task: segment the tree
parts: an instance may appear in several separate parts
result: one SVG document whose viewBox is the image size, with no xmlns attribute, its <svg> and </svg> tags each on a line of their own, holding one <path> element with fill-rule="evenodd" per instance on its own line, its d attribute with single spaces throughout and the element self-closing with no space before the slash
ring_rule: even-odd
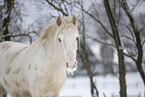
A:
<svg viewBox="0 0 145 97">
<path fill-rule="evenodd" d="M 3 35 L 8 35 L 9 33 L 9 28 L 10 18 L 11 12 L 13 8 L 14 4 L 14 0 L 4 0 L 4 6 L 3 4 L 4 8 L 3 6 L 4 13 L 3 17 L 4 17 L 2 21 L 2 25 L 1 23 L 2 27 L 2 28 L 1 39 Z M 10 39 L 11 41 L 10 36 L 7 36 L 3 38 L 5 42 L 6 41 L 10 41 Z"/>
<path fill-rule="evenodd" d="M 120 97 L 127 97 L 126 88 L 126 81 L 125 77 L 126 73 L 125 69 L 124 56 L 124 55 L 121 42 L 118 29 L 116 23 L 116 22 L 111 11 L 110 5 L 108 0 L 104 0 L 104 4 L 106 11 L 110 24 L 113 34 L 113 36 L 115 43 L 118 54 L 119 66 L 119 74 L 120 88 Z"/>
<path fill-rule="evenodd" d="M 30 35 L 32 33 L 30 32 L 25 33 L 22 29 L 22 24 L 23 22 L 21 12 L 20 6 L 22 6 L 22 4 L 21 4 L 16 0 L 4 0 L 1 2 L 5 2 L 1 4 L 2 8 L 0 8 L 1 15 L 0 17 L 2 18 L 0 34 L 0 42 L 3 41 L 9 41 L 13 40 L 13 41 L 15 40 L 16 41 L 20 40 L 21 37 L 25 36 L 29 38 L 30 38 L 30 43 L 32 43 L 32 39 Z M 19 37 L 16 39 L 14 38 Z"/>
<path fill-rule="evenodd" d="M 141 37 L 141 31 L 143 30 L 139 30 L 139 29 L 136 25 L 135 19 L 134 19 L 133 15 L 132 15 L 127 2 L 126 0 L 119 0 L 120 4 L 125 12 L 129 20 L 131 25 L 131 30 L 128 26 L 128 30 L 129 29 L 131 33 L 133 38 L 130 40 L 133 40 L 135 45 L 137 49 L 137 58 L 135 58 L 130 55 L 124 53 L 124 54 L 132 59 L 136 64 L 138 70 L 141 76 L 145 86 L 145 71 L 144 71 L 142 66 L 143 54 L 143 46 L 145 42 L 145 40 L 142 40 Z M 140 1 L 142 0 L 137 0 Z"/>
<path fill-rule="evenodd" d="M 116 35 L 120 38 L 120 43 L 123 45 L 118 47 L 121 49 L 128 48 L 127 53 L 121 51 L 121 56 L 129 57 L 130 58 L 135 62 L 139 72 L 144 82 L 144 72 L 142 67 L 143 53 L 143 46 L 145 42 L 144 37 L 143 31 L 142 33 L 140 32 L 145 30 L 144 29 L 144 25 L 143 27 L 139 29 L 135 21 L 135 20 L 132 15 L 131 12 L 133 12 L 136 7 L 144 1 L 142 0 L 137 0 L 132 8 L 132 9 L 129 10 L 129 6 L 127 5 L 127 1 L 125 0 L 120 0 L 119 2 L 115 0 L 110 0 L 110 4 L 112 2 L 114 2 L 114 4 L 112 3 L 113 4 L 110 12 L 109 11 L 108 14 L 109 17 L 109 13 L 110 13 L 114 14 L 112 16 L 116 22 L 111 23 L 114 24 L 114 31 L 117 26 L 117 28 L 120 33 L 120 35 Z M 115 39 L 114 38 L 114 32 L 113 34 L 113 36 L 108 29 L 110 29 L 103 24 L 105 24 L 104 21 L 102 22 L 99 16 L 100 13 L 96 11 L 98 10 L 96 9 L 93 10 L 98 14 L 96 16 L 88 11 L 79 7 L 76 7 L 83 11 L 89 16 L 93 19 L 99 24 L 100 24 L 103 29 L 109 36 L 109 38 Z M 98 39 L 90 38 L 98 42 L 109 45 L 116 48 L 111 42 L 111 44 Z M 135 45 L 135 48 L 127 47 L 127 46 L 124 41 L 126 41 L 126 43 L 128 43 L 132 45 Z M 117 8 L 119 7 L 118 11 L 120 12 L 116 13 L 116 8 Z M 124 31 L 125 32 L 130 32 L 126 34 L 123 33 L 123 31 Z M 129 19 L 130 23 L 129 25 L 128 22 L 127 18 Z M 92 4 L 93 8 L 94 8 L 94 1 Z M 123 12 L 124 9 L 126 14 L 126 16 Z M 120 6 L 120 4 L 122 6 L 122 10 Z M 138 53 L 131 53 L 133 52 L 137 52 Z M 118 4 L 116 7 L 116 3 Z M 125 68 L 124 66 L 123 64 L 123 68 Z M 113 29 L 113 26 L 111 26 L 112 28 Z M 106 10 L 108 10 L 107 7 Z M 108 21 L 111 22 L 111 20 Z M 124 30 L 122 31 L 121 31 L 122 29 Z M 127 26 L 130 25 L 132 26 Z M 123 20 L 124 18 L 124 22 Z M 113 30 L 111 31 L 113 32 Z M 137 51 L 136 50 L 137 47 Z M 123 52 L 123 56 L 122 54 Z M 137 59 L 136 57 L 137 55 Z M 125 71 L 124 72 L 125 74 Z"/>
<path fill-rule="evenodd" d="M 84 67 L 87 72 L 87 74 L 90 80 L 90 84 L 91 92 L 92 97 L 99 97 L 99 93 L 96 85 L 93 76 L 94 78 L 94 73 L 92 69 L 91 68 L 90 62 L 87 50 L 86 49 L 86 41 L 85 37 L 86 33 L 85 35 L 86 31 L 85 22 L 84 15 L 85 17 L 83 10 L 82 13 L 82 27 L 81 32 L 83 32 L 82 35 L 83 33 L 82 40 L 80 46 L 81 47 L 79 51 L 79 57 L 80 57 Z M 84 6 L 83 3 L 85 1 L 81 0 L 81 2 L 79 2 L 80 7 L 83 9 Z"/>
</svg>

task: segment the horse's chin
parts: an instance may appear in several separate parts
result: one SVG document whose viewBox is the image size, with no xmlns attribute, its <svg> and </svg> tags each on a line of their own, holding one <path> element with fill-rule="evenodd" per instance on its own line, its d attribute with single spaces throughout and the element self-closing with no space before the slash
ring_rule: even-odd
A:
<svg viewBox="0 0 145 97">
<path fill-rule="evenodd" d="M 77 69 L 77 67 L 73 68 L 68 68 L 66 69 L 67 71 L 68 76 L 69 74 L 74 75 L 74 73 Z"/>
</svg>

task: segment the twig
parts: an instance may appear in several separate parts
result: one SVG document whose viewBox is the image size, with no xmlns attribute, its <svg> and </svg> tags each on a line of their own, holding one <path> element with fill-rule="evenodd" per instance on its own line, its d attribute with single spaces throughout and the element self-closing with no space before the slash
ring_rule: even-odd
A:
<svg viewBox="0 0 145 97">
<path fill-rule="evenodd" d="M 0 40 L 1 42 L 3 38 L 8 37 L 17 37 L 22 36 L 26 36 L 30 38 L 30 45 L 32 42 L 32 37 L 28 34 L 17 34 L 15 35 L 10 34 L 4 35 L 3 35 Z"/>
<path fill-rule="evenodd" d="M 107 29 L 101 21 L 96 18 L 94 17 L 96 16 L 94 16 L 84 9 L 81 8 L 77 6 L 74 7 L 76 7 L 84 12 L 91 17 L 100 24 L 109 36 L 111 36 L 111 38 L 115 38 L 114 37 Z"/>
<path fill-rule="evenodd" d="M 130 28 L 129 27 L 128 25 L 127 28 L 129 31 L 132 37 L 133 42 L 136 43 L 135 40 L 134 35 Z"/>
<path fill-rule="evenodd" d="M 133 41 L 135 44 L 135 41 L 131 38 L 130 37 L 125 35 L 121 35 L 120 37 L 124 37 L 129 40 Z"/>
<path fill-rule="evenodd" d="M 59 8 L 53 4 L 48 0 L 44 0 L 55 9 L 61 12 L 63 15 L 67 16 L 69 15 L 65 12 L 64 12 L 62 8 Z"/>
<path fill-rule="evenodd" d="M 136 59 L 129 55 L 125 53 L 123 53 L 124 55 L 130 58 L 136 63 Z"/>
<path fill-rule="evenodd" d="M 137 2 L 130 11 L 132 13 L 137 6 L 138 6 L 139 2 L 143 3 L 140 1 L 142 0 L 138 0 Z"/>
<path fill-rule="evenodd" d="M 138 31 L 141 32 L 145 29 L 145 26 L 143 27 Z"/>
<path fill-rule="evenodd" d="M 87 37 L 91 39 L 100 43 L 108 45 L 113 47 L 116 48 L 115 45 L 101 41 L 90 36 L 86 35 Z"/>
<path fill-rule="evenodd" d="M 68 15 L 68 11 L 66 6 L 64 2 L 63 1 L 63 5 L 65 9 L 67 15 Z"/>
</svg>

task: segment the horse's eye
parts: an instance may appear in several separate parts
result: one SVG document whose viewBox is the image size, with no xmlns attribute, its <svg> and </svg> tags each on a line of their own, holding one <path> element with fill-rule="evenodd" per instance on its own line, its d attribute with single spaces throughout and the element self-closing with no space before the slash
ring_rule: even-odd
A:
<svg viewBox="0 0 145 97">
<path fill-rule="evenodd" d="M 62 39 L 58 38 L 59 42 L 61 42 L 61 40 Z"/>
<path fill-rule="evenodd" d="M 78 41 L 78 37 L 77 36 L 76 41 Z"/>
</svg>

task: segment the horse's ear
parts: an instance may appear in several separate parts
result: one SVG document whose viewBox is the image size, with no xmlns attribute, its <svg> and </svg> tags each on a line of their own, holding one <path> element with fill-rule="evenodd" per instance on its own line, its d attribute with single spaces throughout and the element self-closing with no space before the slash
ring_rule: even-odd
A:
<svg viewBox="0 0 145 97">
<path fill-rule="evenodd" d="M 72 18 L 72 22 L 75 26 L 77 23 L 77 19 L 75 15 L 73 15 Z"/>
<path fill-rule="evenodd" d="M 56 24 L 57 22 L 57 26 L 60 26 L 62 22 L 62 19 L 60 15 L 57 17 Z"/>
</svg>

